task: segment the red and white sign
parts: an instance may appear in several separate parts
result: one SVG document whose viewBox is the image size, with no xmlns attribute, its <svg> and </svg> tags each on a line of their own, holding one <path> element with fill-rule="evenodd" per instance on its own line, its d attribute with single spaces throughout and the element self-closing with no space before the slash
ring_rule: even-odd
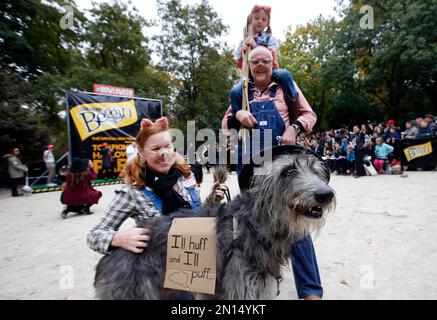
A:
<svg viewBox="0 0 437 320">
<path fill-rule="evenodd" d="M 96 93 L 103 94 L 120 96 L 129 97 L 134 97 L 134 89 L 132 88 L 127 88 L 108 85 L 98 84 L 93 84 L 93 92 Z"/>
</svg>

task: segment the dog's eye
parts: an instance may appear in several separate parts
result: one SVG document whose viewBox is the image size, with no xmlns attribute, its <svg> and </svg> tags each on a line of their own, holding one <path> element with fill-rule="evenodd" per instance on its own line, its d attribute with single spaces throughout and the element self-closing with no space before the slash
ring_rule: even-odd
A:
<svg viewBox="0 0 437 320">
<path fill-rule="evenodd" d="M 282 171 L 281 175 L 285 177 L 293 175 L 297 173 L 297 170 L 294 168 L 290 168 L 288 169 L 284 169 L 286 170 Z"/>
</svg>

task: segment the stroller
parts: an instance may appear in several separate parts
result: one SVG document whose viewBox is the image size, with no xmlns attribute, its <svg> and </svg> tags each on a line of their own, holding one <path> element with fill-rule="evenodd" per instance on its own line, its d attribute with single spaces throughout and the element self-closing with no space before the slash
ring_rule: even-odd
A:
<svg viewBox="0 0 437 320">
<path fill-rule="evenodd" d="M 376 170 L 373 166 L 371 162 L 371 156 L 365 156 L 364 159 L 364 167 L 365 171 L 368 176 L 376 176 L 378 174 Z"/>
</svg>

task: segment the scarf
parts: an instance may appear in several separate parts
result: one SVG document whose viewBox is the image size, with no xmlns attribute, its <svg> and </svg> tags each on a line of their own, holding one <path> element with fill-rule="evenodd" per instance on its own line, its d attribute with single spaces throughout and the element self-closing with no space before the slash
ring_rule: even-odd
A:
<svg viewBox="0 0 437 320">
<path fill-rule="evenodd" d="M 173 188 L 182 174 L 183 173 L 174 167 L 171 167 L 169 173 L 165 176 L 159 176 L 155 174 L 156 173 L 149 169 L 146 170 L 146 182 L 163 202 L 163 214 L 167 215 L 175 211 L 180 208 L 191 208 L 191 204 L 184 200 L 182 196 L 177 193 Z"/>
</svg>

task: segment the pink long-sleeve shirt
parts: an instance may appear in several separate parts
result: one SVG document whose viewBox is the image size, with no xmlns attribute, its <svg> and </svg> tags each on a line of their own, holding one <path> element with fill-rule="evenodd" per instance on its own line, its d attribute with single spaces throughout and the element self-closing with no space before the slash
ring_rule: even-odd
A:
<svg viewBox="0 0 437 320">
<path fill-rule="evenodd" d="M 314 112 L 298 86 L 294 83 L 297 92 L 296 109 L 292 110 L 291 118 L 291 122 L 298 121 L 301 123 L 307 133 L 311 132 L 317 120 L 317 116 Z M 278 111 L 284 121 L 287 129 L 290 125 L 290 117 L 287 104 L 286 104 L 283 91 L 281 87 L 277 86 L 275 98 L 275 104 Z M 256 87 L 251 88 L 254 92 L 254 101 L 260 101 L 269 97 L 270 91 L 272 86 L 277 85 L 274 81 L 269 85 L 268 89 L 262 92 Z M 227 131 L 228 127 L 227 124 L 228 118 L 233 115 L 230 105 L 222 119 L 221 128 Z"/>
</svg>

